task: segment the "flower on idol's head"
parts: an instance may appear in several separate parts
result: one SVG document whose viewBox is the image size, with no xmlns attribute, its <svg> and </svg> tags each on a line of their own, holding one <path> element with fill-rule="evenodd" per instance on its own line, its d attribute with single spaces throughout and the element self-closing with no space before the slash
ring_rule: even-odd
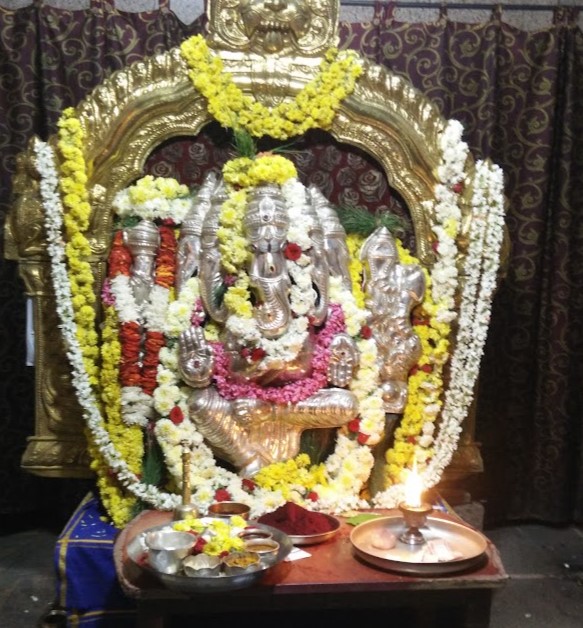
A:
<svg viewBox="0 0 583 628">
<path fill-rule="evenodd" d="M 358 443 L 362 445 L 366 444 L 370 437 L 368 434 L 360 433 L 359 432 L 357 439 Z"/>
<path fill-rule="evenodd" d="M 292 242 L 288 242 L 284 249 L 284 255 L 288 260 L 292 261 L 296 261 L 302 256 L 302 251 L 301 247 L 297 244 Z"/>
</svg>

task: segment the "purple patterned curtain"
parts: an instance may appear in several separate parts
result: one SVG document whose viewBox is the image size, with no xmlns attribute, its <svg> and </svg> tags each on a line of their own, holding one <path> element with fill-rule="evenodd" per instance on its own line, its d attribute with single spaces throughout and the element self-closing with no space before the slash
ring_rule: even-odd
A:
<svg viewBox="0 0 583 628">
<path fill-rule="evenodd" d="M 482 444 L 485 472 L 476 491 L 486 500 L 486 515 L 491 523 L 526 518 L 557 524 L 583 520 L 583 333 L 583 221 L 583 109 L 575 104 L 583 102 L 583 37 L 576 25 L 576 10 L 557 9 L 553 26 L 531 33 L 508 26 L 498 11 L 484 24 L 466 24 L 450 21 L 444 9 L 438 22 L 414 24 L 396 22 L 391 5 L 378 5 L 370 24 L 341 24 L 341 45 L 352 48 L 405 77 L 439 106 L 444 116 L 462 121 L 474 157 L 490 158 L 505 170 L 511 248 L 507 272 L 497 293 L 482 372 L 477 410 L 477 438 Z M 70 12 L 41 6 L 0 12 L 0 143 L 2 156 L 0 210 L 2 217 L 8 209 L 14 160 L 33 133 L 45 138 L 53 132 L 62 108 L 78 102 L 112 72 L 147 55 L 166 50 L 204 27 L 204 19 L 186 27 L 164 6 L 151 13 L 125 14 L 97 0 L 89 10 Z M 0 513 L 32 510 L 42 501 L 47 480 L 24 475 L 18 469 L 26 437 L 33 432 L 33 373 L 24 364 L 24 302 L 15 264 L 0 260 L 2 322 L 0 326 L 0 441 L 2 445 Z M 298 153 L 299 166 L 337 202 L 403 210 L 372 157 L 317 136 Z M 196 143 L 170 142 L 149 160 L 148 170 L 196 184 L 206 168 L 219 166 L 226 157 L 225 137 L 210 127 Z"/>
<path fill-rule="evenodd" d="M 583 109 L 583 34 L 577 26 L 577 9 L 556 8 L 552 27 L 530 33 L 507 25 L 497 7 L 488 23 L 466 24 L 450 21 L 444 8 L 438 22 L 418 24 L 399 23 L 393 18 L 393 5 L 377 5 L 372 24 L 343 25 L 342 38 L 349 45 L 406 78 L 439 106 L 446 118 L 456 118 L 464 125 L 466 139 L 476 159 L 489 158 L 504 169 L 508 201 L 507 222 L 511 246 L 507 273 L 497 293 L 481 375 L 477 411 L 477 438 L 482 444 L 485 472 L 478 490 L 486 501 L 486 519 L 493 522 L 517 519 L 533 519 L 556 524 L 583 520 L 583 263 Z"/>
</svg>

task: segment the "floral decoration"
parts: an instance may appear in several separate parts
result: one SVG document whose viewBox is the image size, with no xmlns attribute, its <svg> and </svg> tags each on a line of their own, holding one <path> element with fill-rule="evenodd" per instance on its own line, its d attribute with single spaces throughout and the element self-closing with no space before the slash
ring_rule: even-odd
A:
<svg viewBox="0 0 583 628">
<path fill-rule="evenodd" d="M 421 466 L 425 487 L 434 486 L 451 457 L 471 401 L 485 340 L 503 230 L 503 190 L 501 170 L 487 162 L 478 162 L 473 182 L 468 181 L 464 169 L 468 153 L 459 122 L 450 121 L 441 135 L 441 157 L 434 201 L 426 208 L 433 219 L 436 261 L 426 275 L 427 295 L 411 321 L 423 347 L 422 355 L 408 379 L 408 403 L 391 447 L 386 454 L 386 488 L 367 500 L 365 489 L 375 461 L 371 449 L 383 437 L 385 420 L 377 355 L 362 290 L 361 236 L 349 235 L 351 291 L 338 278 L 330 277 L 330 315 L 317 333 L 312 376 L 282 389 L 243 390 L 231 379 L 218 327 L 205 319 L 197 277 L 189 279 L 178 296 L 173 292 L 176 233 L 191 203 L 188 189 L 174 180 L 146 177 L 116 195 L 113 206 L 122 221 L 155 220 L 161 237 L 155 265 L 155 284 L 145 304 L 137 305 L 129 283 L 131 259 L 119 234 L 113 238 L 108 277 L 102 289 L 104 312 L 100 359 L 95 321 L 95 298 L 86 237 L 90 212 L 82 127 L 73 110 L 66 110 L 59 124 L 60 171 L 50 146 L 38 141 L 36 148 L 53 282 L 74 383 L 88 429 L 91 452 L 103 503 L 117 526 L 127 523 L 138 500 L 164 511 L 176 507 L 181 479 L 181 454 L 185 441 L 192 452 L 190 481 L 194 500 L 202 510 L 216 499 L 232 499 L 250 505 L 252 518 L 292 501 L 316 510 L 338 513 L 366 506 L 394 507 L 403 497 L 403 473 L 414 464 Z M 229 314 L 226 327 L 247 350 L 248 360 L 268 366 L 271 360 L 293 358 L 301 348 L 311 323 L 307 314 L 316 301 L 310 290 L 310 219 L 300 211 L 307 194 L 292 163 L 280 155 L 264 154 L 228 161 L 223 170 L 228 196 L 220 211 L 218 236 L 225 281 L 224 303 Z M 356 341 L 361 360 L 350 386 L 360 405 L 358 416 L 338 430 L 334 452 L 321 464 L 313 465 L 307 455 L 265 467 L 250 481 L 221 467 L 188 417 L 188 391 L 178 373 L 178 338 L 191 325 L 201 326 L 216 355 L 214 379 L 221 394 L 228 398 L 251 395 L 279 403 L 303 399 L 326 383 L 328 347 L 333 336 L 343 330 Z M 329 129 L 341 101 L 353 91 L 363 64 L 354 52 L 328 51 L 316 78 L 293 98 L 270 110 L 242 93 L 200 36 L 188 40 L 180 47 L 196 89 L 206 97 L 209 112 L 224 126 L 282 140 L 312 128 Z M 250 189 L 265 182 L 281 186 L 290 225 L 284 250 L 287 268 L 298 289 L 289 291 L 294 323 L 279 341 L 265 340 L 255 327 L 246 268 L 248 248 L 242 224 Z M 142 481 L 144 434 L 151 430 L 160 444 L 171 482 L 162 488 Z M 466 279 L 458 295 L 458 243 L 461 225 L 461 197 L 467 184 L 472 183 L 472 216 L 464 272 Z M 461 298 L 455 350 L 450 357 L 449 340 L 456 315 L 456 298 Z M 216 533 L 218 543 L 207 543 L 209 553 L 227 551 L 224 534 Z M 401 264 L 419 262 L 398 242 Z M 443 367 L 451 359 L 449 386 L 444 392 Z M 195 532 L 198 524 L 194 520 L 187 525 Z"/>
<path fill-rule="evenodd" d="M 245 540 L 239 535 L 248 525 L 242 517 L 234 515 L 229 521 L 220 519 L 205 519 L 189 516 L 171 525 L 174 530 L 193 533 L 196 538 L 196 542 L 193 549 L 193 554 L 206 554 L 210 556 L 224 556 L 232 552 L 242 551 L 245 546 Z"/>
<path fill-rule="evenodd" d="M 317 76 L 301 90 L 291 102 L 286 101 L 273 108 L 269 108 L 243 93 L 234 83 L 231 76 L 225 72 L 221 58 L 213 54 L 202 35 L 195 35 L 181 44 L 181 52 L 189 67 L 189 75 L 195 87 L 207 100 L 209 113 L 226 128 L 243 128 L 254 136 L 260 137 L 265 135 L 282 140 L 302 134 L 312 128 L 329 129 L 341 102 L 353 91 L 358 77 L 362 74 L 362 62 L 356 52 L 348 50 L 341 52 L 334 48 L 326 53 Z"/>
</svg>

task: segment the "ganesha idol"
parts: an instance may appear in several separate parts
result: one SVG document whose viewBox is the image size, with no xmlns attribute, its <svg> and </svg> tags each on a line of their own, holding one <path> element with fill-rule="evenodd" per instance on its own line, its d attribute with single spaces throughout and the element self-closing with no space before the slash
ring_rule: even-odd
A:
<svg viewBox="0 0 583 628">
<path fill-rule="evenodd" d="M 185 443 L 192 432 L 202 436 L 215 455 L 246 477 L 275 462 L 291 459 L 300 452 L 302 433 L 307 430 L 341 428 L 363 414 L 361 404 L 377 399 L 377 428 L 369 430 L 367 445 L 374 445 L 383 435 L 386 414 L 402 414 L 407 400 L 407 374 L 420 356 L 421 346 L 411 324 L 411 310 L 424 299 L 425 281 L 422 269 L 414 264 L 400 265 L 393 235 L 384 227 L 377 228 L 366 240 L 360 250 L 364 276 L 365 307 L 357 306 L 349 270 L 350 257 L 344 229 L 333 206 L 315 186 L 307 188 L 293 177 L 281 184 L 264 182 L 238 194 L 214 174 L 207 175 L 181 225 L 176 248 L 176 301 L 184 300 L 191 286 L 196 285 L 197 301 L 189 324 L 177 337 L 177 370 L 190 389 L 182 428 Z M 375 365 L 362 364 L 357 342 L 364 332 L 375 345 Z M 144 244 L 131 249 L 134 269 L 144 268 L 138 261 L 152 246 Z M 377 375 L 371 390 L 364 390 L 359 374 L 364 367 Z M 131 231 L 145 232 L 144 221 L 126 232 L 126 242 L 131 242 Z"/>
</svg>

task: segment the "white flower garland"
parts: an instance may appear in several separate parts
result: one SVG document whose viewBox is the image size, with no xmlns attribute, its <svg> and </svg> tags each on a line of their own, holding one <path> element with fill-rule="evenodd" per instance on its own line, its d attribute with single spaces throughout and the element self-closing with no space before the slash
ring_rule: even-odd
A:
<svg viewBox="0 0 583 628">
<path fill-rule="evenodd" d="M 463 127 L 457 120 L 449 120 L 439 140 L 442 156 L 442 160 L 437 170 L 439 181 L 435 188 L 435 201 L 425 204 L 434 217 L 432 228 L 437 240 L 436 259 L 430 273 L 432 299 L 436 308 L 431 314 L 438 323 L 451 324 L 457 316 L 455 296 L 458 285 L 458 275 L 457 262 L 458 250 L 457 239 L 461 225 L 460 191 L 463 184 L 465 175 L 464 168 L 469 152 L 467 144 L 462 141 Z M 423 393 L 423 412 L 425 419 L 416 447 L 415 455 L 419 468 L 423 468 L 434 447 L 435 422 L 441 410 L 441 389 L 425 381 L 421 386 Z M 403 498 L 403 484 L 392 486 L 375 496 L 375 504 L 381 507 L 394 508 Z M 437 364 L 434 355 L 432 366 L 440 372 L 449 355 L 444 354 L 442 363 Z"/>
<path fill-rule="evenodd" d="M 458 283 L 458 274 L 456 260 L 458 249 L 456 240 L 461 226 L 460 194 L 454 191 L 454 187 L 462 184 L 464 177 L 464 167 L 469 151 L 467 144 L 462 141 L 463 126 L 457 121 L 450 119 L 440 139 L 440 144 L 442 151 L 442 162 L 438 168 L 438 174 L 440 181 L 435 190 L 436 200 L 433 209 L 435 220 L 433 231 L 437 238 L 437 259 L 431 271 L 433 301 L 439 306 L 436 316 L 438 322 L 450 323 L 456 318 L 455 295 Z"/>
<path fill-rule="evenodd" d="M 435 453 L 427 467 L 421 474 L 423 486 L 429 488 L 438 483 L 445 468 L 451 460 L 459 439 L 463 421 L 466 417 L 473 398 L 489 324 L 492 297 L 495 288 L 504 226 L 503 178 L 501 168 L 482 162 L 477 162 L 472 203 L 473 211 L 469 237 L 470 242 L 465 261 L 466 280 L 462 292 L 456 344 L 451 363 L 450 382 L 441 416 L 438 435 L 434 444 Z M 376 507 L 392 508 L 404 499 L 404 485 L 396 485 L 374 496 L 373 502 Z"/>
<path fill-rule="evenodd" d="M 464 287 L 460 308 L 459 327 L 454 354 L 451 362 L 450 385 L 446 393 L 439 434 L 436 440 L 435 454 L 423 475 L 424 485 L 430 487 L 437 484 L 445 467 L 450 462 L 458 442 L 463 423 L 473 399 L 490 320 L 492 298 L 495 290 L 504 230 L 504 208 L 503 175 L 501 168 L 479 160 L 476 166 L 472 203 L 473 211 L 469 237 L 470 242 L 465 263 L 466 282 Z"/>
<path fill-rule="evenodd" d="M 45 227 L 47 235 L 47 248 L 51 261 L 51 272 L 62 334 L 67 347 L 67 354 L 72 370 L 72 381 L 88 427 L 96 444 L 110 468 L 125 487 L 138 498 L 161 510 L 171 510 L 179 504 L 179 496 L 159 491 L 155 486 L 143 484 L 128 466 L 112 443 L 102 417 L 84 366 L 81 349 L 77 338 L 71 291 L 65 258 L 64 242 L 62 238 L 63 208 L 58 191 L 58 178 L 53 152 L 49 145 L 39 140 L 35 144 L 35 152 L 38 162 L 38 169 L 41 176 L 40 191 L 45 211 Z"/>
</svg>

